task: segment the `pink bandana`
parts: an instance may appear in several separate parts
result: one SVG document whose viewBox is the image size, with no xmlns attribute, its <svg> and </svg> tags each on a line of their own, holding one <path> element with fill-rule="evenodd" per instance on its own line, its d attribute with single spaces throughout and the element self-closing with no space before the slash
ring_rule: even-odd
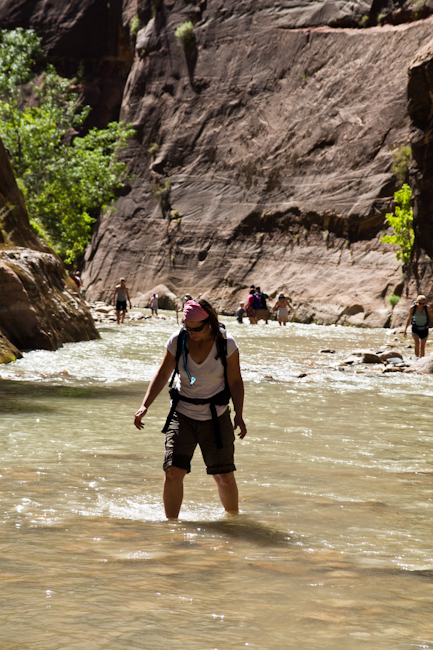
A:
<svg viewBox="0 0 433 650">
<path fill-rule="evenodd" d="M 195 300 L 190 300 L 185 303 L 184 308 L 183 315 L 184 321 L 188 321 L 197 322 L 206 320 L 210 316 Z"/>
</svg>

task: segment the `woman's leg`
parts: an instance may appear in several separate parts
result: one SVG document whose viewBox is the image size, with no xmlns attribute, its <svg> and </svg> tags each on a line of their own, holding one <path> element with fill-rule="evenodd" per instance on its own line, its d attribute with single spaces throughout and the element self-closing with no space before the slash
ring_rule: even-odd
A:
<svg viewBox="0 0 433 650">
<path fill-rule="evenodd" d="M 419 353 L 420 358 L 425 356 L 425 349 L 426 345 L 427 337 L 426 338 L 420 339 L 420 355 Z"/>
<path fill-rule="evenodd" d="M 218 474 L 213 475 L 218 487 L 219 496 L 222 504 L 226 511 L 232 514 L 238 514 L 238 490 L 234 474 L 234 472 L 228 472 L 230 473 Z"/>
<path fill-rule="evenodd" d="M 415 353 L 416 357 L 419 357 L 420 339 L 418 335 L 412 332 L 412 336 L 415 344 Z"/>
<path fill-rule="evenodd" d="M 171 466 L 166 469 L 165 474 L 163 493 L 163 498 L 166 515 L 168 519 L 177 519 L 178 517 L 183 498 L 183 480 L 188 471 L 174 466 Z"/>
</svg>

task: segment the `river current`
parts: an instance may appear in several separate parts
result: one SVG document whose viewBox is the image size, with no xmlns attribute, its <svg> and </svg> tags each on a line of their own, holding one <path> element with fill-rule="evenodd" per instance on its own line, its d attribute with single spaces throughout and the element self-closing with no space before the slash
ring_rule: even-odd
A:
<svg viewBox="0 0 433 650">
<path fill-rule="evenodd" d="M 160 432 L 169 406 L 167 390 L 153 404 L 141 433 L 133 425 L 133 415 L 164 353 L 164 344 L 177 326 L 171 315 L 166 319 L 100 327 L 101 340 L 66 345 L 56 352 L 36 351 L 25 354 L 23 359 L 0 367 L 1 523 L 0 649 L 5 650 L 181 650 L 259 650 L 315 648 L 334 650 L 433 648 L 433 553 L 432 542 L 433 488 L 432 377 L 390 373 L 371 368 L 339 368 L 338 364 L 354 349 L 384 346 L 396 336 L 388 331 L 297 324 L 239 325 L 231 318 L 222 319 L 239 344 L 246 391 L 245 416 L 249 435 L 235 447 L 241 513 L 233 517 L 223 513 L 212 477 L 207 476 L 198 450 L 186 481 L 184 502 L 178 522 L 165 520 L 161 499 L 163 436 Z M 320 353 L 331 347 L 336 354 Z"/>
</svg>

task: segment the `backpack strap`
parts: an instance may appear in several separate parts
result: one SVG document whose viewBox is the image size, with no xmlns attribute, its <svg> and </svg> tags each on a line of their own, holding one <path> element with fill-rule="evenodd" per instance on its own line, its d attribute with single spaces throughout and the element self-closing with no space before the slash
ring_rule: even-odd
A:
<svg viewBox="0 0 433 650">
<path fill-rule="evenodd" d="M 176 375 L 179 374 L 179 370 L 178 363 L 179 365 L 179 360 L 182 354 L 182 348 L 187 335 L 187 330 L 183 326 L 179 331 L 176 350 L 175 363 L 175 368 L 172 374 L 169 384 L 169 388 L 171 388 L 174 382 Z M 188 353 L 188 349 L 185 344 L 184 348 L 185 358 L 186 358 Z"/>
<path fill-rule="evenodd" d="M 226 333 L 225 329 L 221 329 L 222 336 L 216 338 L 217 356 L 216 354 L 215 360 L 220 359 L 224 370 L 224 374 L 225 390 L 229 396 L 231 396 L 229 387 L 228 383 L 227 372 L 227 342 Z"/>
</svg>

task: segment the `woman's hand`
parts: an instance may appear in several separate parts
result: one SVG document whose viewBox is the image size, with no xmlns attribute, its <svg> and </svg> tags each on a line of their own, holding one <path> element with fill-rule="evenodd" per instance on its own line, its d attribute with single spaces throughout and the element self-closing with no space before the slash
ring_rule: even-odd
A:
<svg viewBox="0 0 433 650">
<path fill-rule="evenodd" d="M 135 413 L 134 420 L 134 425 L 139 429 L 143 429 L 144 425 L 141 420 L 146 415 L 147 411 L 147 407 L 143 406 Z"/>
<path fill-rule="evenodd" d="M 240 432 L 239 430 L 238 436 L 242 439 L 244 438 L 247 433 L 247 429 L 243 419 L 241 415 L 235 414 L 234 421 L 234 429 L 235 431 L 239 425 Z"/>
<path fill-rule="evenodd" d="M 407 331 L 405 330 L 403 334 L 404 338 L 408 337 L 407 336 Z"/>
</svg>

